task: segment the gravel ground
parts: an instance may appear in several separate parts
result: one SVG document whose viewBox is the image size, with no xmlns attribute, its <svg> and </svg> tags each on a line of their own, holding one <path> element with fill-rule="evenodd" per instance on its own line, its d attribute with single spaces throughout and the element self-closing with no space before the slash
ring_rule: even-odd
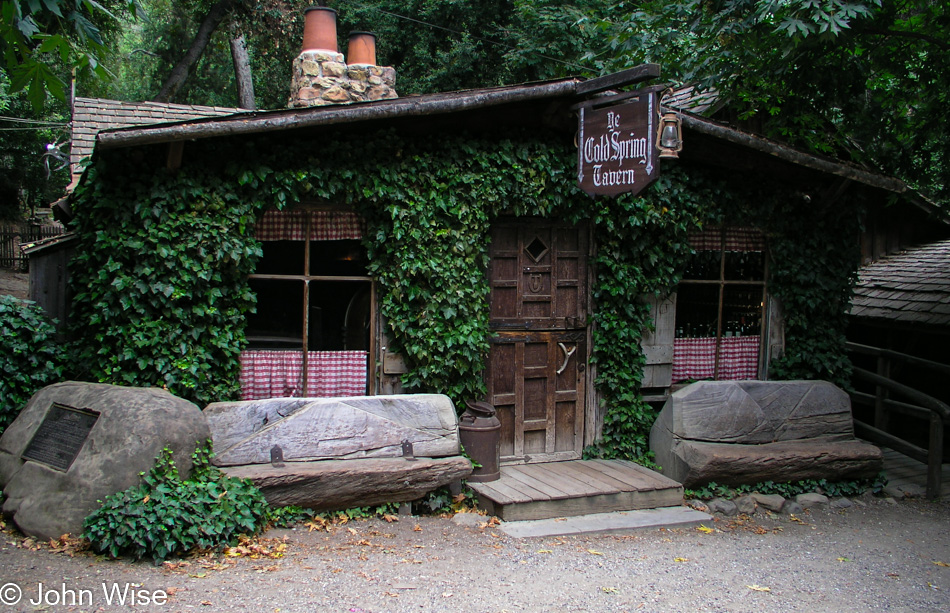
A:
<svg viewBox="0 0 950 613">
<path fill-rule="evenodd" d="M 508 537 L 484 517 L 465 515 L 449 518 L 403 516 L 393 523 L 372 519 L 310 531 L 305 524 L 291 530 L 273 530 L 244 551 L 265 555 L 228 557 L 220 553 L 180 560 L 156 567 L 146 562 L 110 561 L 85 553 L 58 552 L 45 545 L 38 547 L 9 530 L 0 537 L 0 599 L 23 593 L 18 605 L 0 605 L 0 611 L 114 611 L 234 611 L 374 613 L 408 611 L 612 611 L 950 611 L 950 502 L 902 501 L 898 503 L 866 498 L 847 510 L 811 510 L 798 517 L 759 514 L 740 518 L 716 517 L 707 529 L 649 529 L 631 533 L 519 540 Z M 168 603 L 157 605 L 140 597 L 134 606 L 110 604 L 102 590 L 123 590 L 127 584 L 139 596 L 168 595 Z M 47 596 L 37 597 L 40 582 Z"/>
</svg>

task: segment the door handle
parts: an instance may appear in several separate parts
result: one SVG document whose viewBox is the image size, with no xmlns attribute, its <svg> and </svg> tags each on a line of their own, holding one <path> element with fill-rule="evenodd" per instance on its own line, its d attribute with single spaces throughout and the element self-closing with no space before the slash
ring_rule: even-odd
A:
<svg viewBox="0 0 950 613">
<path fill-rule="evenodd" d="M 576 345 L 568 351 L 568 350 L 564 343 L 559 342 L 558 345 L 561 349 L 564 354 L 564 360 L 560 368 L 556 372 L 557 376 L 558 375 L 562 374 L 566 368 L 571 357 L 575 353 L 577 348 Z"/>
</svg>

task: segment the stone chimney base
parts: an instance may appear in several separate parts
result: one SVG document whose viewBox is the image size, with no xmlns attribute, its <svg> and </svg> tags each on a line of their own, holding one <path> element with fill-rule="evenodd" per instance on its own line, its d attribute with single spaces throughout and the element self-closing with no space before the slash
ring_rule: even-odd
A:
<svg viewBox="0 0 950 613">
<path fill-rule="evenodd" d="M 383 67 L 366 64 L 345 64 L 344 54 L 323 50 L 303 51 L 294 61 L 292 86 L 288 108 L 298 108 L 397 98 L 397 94 L 394 88 L 396 73 L 392 67 Z"/>
</svg>

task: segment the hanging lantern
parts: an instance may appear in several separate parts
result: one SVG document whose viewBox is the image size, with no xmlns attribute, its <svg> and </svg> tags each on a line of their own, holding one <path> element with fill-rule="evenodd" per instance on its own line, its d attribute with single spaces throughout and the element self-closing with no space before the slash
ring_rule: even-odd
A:
<svg viewBox="0 0 950 613">
<path fill-rule="evenodd" d="M 659 157 L 662 159 L 678 159 L 678 154 L 682 149 L 682 131 L 681 122 L 678 116 L 673 112 L 663 113 L 657 137 L 657 147 L 659 150 Z"/>
</svg>

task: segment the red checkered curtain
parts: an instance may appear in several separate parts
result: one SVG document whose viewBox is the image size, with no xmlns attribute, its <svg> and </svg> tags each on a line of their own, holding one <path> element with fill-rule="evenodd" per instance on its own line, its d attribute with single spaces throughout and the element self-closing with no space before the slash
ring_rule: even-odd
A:
<svg viewBox="0 0 950 613">
<path fill-rule="evenodd" d="M 303 388 L 302 377 L 303 355 L 301 351 L 293 350 L 249 350 L 241 352 L 240 381 L 242 400 L 254 400 L 285 397 L 300 397 Z"/>
<path fill-rule="evenodd" d="M 735 252 L 760 252 L 765 250 L 765 238 L 762 232 L 756 228 L 746 227 L 731 227 L 725 229 L 725 250 Z"/>
<path fill-rule="evenodd" d="M 716 337 L 701 337 L 699 338 L 678 338 L 674 340 L 674 349 L 672 381 L 712 379 L 716 376 Z M 736 380 L 755 379 L 758 375 L 758 362 L 760 339 L 759 335 L 735 337 L 722 337 L 720 344 L 720 353 L 718 369 L 718 380 Z"/>
<path fill-rule="evenodd" d="M 715 371 L 715 363 L 716 341 L 715 337 L 699 337 L 695 338 L 675 338 L 674 343 L 674 349 L 672 379 L 674 381 L 710 379 L 714 377 Z"/>
<path fill-rule="evenodd" d="M 308 221 L 310 225 L 310 240 L 322 241 L 331 240 L 362 239 L 363 233 L 363 221 L 356 213 L 347 211 L 311 211 L 298 209 L 281 211 L 274 210 L 266 211 L 257 224 L 255 234 L 257 239 L 263 241 L 296 240 L 302 241 L 308 238 L 307 233 Z"/>
<path fill-rule="evenodd" d="M 315 397 L 364 396 L 366 392 L 368 351 L 321 351 L 308 353 L 308 366 L 307 397 Z"/>
<path fill-rule="evenodd" d="M 368 351 L 308 351 L 307 368 L 307 391 L 303 394 L 303 352 L 294 350 L 250 350 L 242 352 L 240 380 L 243 400 L 256 400 L 281 397 L 326 397 L 361 396 L 366 395 Z"/>
<path fill-rule="evenodd" d="M 689 243 L 692 248 L 697 251 L 719 251 L 722 247 L 721 238 L 722 234 L 722 230 L 718 228 L 705 229 L 707 230 L 689 232 Z"/>
<path fill-rule="evenodd" d="M 689 236 L 690 247 L 698 251 L 719 251 L 723 249 L 723 234 L 725 234 L 725 251 L 740 252 L 764 252 L 765 244 L 764 234 L 760 230 L 750 227 L 729 227 L 727 228 L 712 228 L 700 231 L 691 232 Z"/>
<path fill-rule="evenodd" d="M 723 380 L 736 380 L 755 379 L 758 375 L 758 363 L 760 339 L 759 335 L 752 336 L 726 337 L 721 339 L 718 379 Z"/>
</svg>

